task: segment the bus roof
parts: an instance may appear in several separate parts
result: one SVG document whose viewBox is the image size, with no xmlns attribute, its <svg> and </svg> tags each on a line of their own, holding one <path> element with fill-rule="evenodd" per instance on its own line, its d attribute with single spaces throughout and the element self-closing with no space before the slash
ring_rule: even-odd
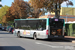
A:
<svg viewBox="0 0 75 50">
<path fill-rule="evenodd" d="M 17 20 L 38 20 L 45 19 L 49 19 L 47 18 L 30 18 L 28 19 L 14 19 Z"/>
<path fill-rule="evenodd" d="M 48 19 L 50 18 L 31 18 L 27 19 L 14 19 L 17 20 L 39 20 Z M 53 19 L 52 17 L 51 19 Z"/>
</svg>

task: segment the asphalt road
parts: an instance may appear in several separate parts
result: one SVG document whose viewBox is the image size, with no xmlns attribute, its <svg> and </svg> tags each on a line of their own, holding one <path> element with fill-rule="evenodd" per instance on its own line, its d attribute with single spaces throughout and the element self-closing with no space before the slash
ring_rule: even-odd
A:
<svg viewBox="0 0 75 50">
<path fill-rule="evenodd" d="M 62 40 L 51 40 L 53 41 L 45 40 L 34 40 L 30 38 L 18 38 L 12 34 L 5 31 L 0 31 L 0 50 L 75 50 L 75 44 L 68 41 Z"/>
</svg>

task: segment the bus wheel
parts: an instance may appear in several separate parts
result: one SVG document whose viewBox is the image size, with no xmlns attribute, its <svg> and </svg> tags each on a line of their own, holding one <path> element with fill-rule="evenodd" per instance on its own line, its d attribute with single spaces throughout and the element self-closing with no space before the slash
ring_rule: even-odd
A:
<svg viewBox="0 0 75 50">
<path fill-rule="evenodd" d="M 17 33 L 17 37 L 21 38 L 20 33 Z"/>
<path fill-rule="evenodd" d="M 34 40 L 37 40 L 37 36 L 35 32 L 33 36 Z"/>
</svg>

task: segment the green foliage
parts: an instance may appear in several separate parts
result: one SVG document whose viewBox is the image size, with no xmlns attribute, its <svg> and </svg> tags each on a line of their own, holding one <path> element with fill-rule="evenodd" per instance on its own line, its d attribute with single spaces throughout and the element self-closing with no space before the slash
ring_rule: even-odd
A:
<svg viewBox="0 0 75 50">
<path fill-rule="evenodd" d="M 13 25 L 14 21 L 8 21 L 8 25 L 12 27 L 15 27 Z"/>
<path fill-rule="evenodd" d="M 8 23 L 14 23 L 14 21 L 8 21 Z"/>
<path fill-rule="evenodd" d="M 67 34 L 67 36 L 75 36 L 75 23 L 71 24 L 66 24 L 65 26 L 65 30 Z"/>
<path fill-rule="evenodd" d="M 7 10 L 8 10 L 9 7 L 5 5 L 5 6 L 0 8 L 0 20 L 2 23 L 2 19 L 4 15 L 5 15 Z"/>
</svg>

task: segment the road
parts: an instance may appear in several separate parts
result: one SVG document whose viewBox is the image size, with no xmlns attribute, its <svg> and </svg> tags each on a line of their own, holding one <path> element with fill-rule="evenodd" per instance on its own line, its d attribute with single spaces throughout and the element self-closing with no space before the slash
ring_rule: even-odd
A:
<svg viewBox="0 0 75 50">
<path fill-rule="evenodd" d="M 0 31 L 0 50 L 75 50 L 75 44 L 64 40 L 54 40 L 50 41 L 46 40 L 34 40 L 30 38 L 18 38 L 12 34 L 5 31 Z"/>
</svg>

